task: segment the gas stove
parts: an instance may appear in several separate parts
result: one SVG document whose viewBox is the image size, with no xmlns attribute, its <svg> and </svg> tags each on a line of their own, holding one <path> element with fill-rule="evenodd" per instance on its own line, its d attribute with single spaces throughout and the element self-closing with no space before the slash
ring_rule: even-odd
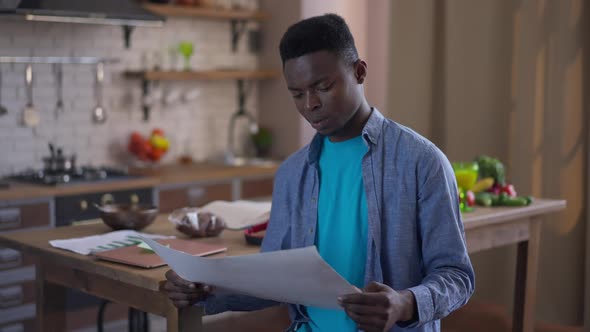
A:
<svg viewBox="0 0 590 332">
<path fill-rule="evenodd" d="M 116 180 L 135 178 L 135 177 L 128 174 L 127 171 L 110 167 L 101 167 L 83 166 L 67 172 L 50 172 L 42 170 L 36 170 L 32 169 L 21 172 L 8 177 L 9 179 L 21 182 L 43 185 L 52 186 L 70 184 Z"/>
</svg>

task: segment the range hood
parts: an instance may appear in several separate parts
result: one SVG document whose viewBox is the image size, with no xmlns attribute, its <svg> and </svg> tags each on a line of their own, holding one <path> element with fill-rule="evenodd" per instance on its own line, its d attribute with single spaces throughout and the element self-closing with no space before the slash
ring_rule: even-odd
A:
<svg viewBox="0 0 590 332">
<path fill-rule="evenodd" d="M 144 9 L 134 0 L 0 0 L 0 14 L 21 17 L 27 20 L 36 21 L 75 23 L 102 24 L 128 26 L 146 26 L 159 27 L 163 25 L 165 19 Z"/>
</svg>

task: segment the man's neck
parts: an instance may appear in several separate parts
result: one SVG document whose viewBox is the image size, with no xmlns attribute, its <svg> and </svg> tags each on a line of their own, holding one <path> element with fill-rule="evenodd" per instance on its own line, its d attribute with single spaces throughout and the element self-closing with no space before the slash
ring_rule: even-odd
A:
<svg viewBox="0 0 590 332">
<path fill-rule="evenodd" d="M 349 139 L 360 135 L 373 110 L 369 105 L 365 98 L 354 115 L 344 127 L 339 131 L 333 135 L 329 137 L 330 141 L 335 142 L 345 141 Z"/>
</svg>

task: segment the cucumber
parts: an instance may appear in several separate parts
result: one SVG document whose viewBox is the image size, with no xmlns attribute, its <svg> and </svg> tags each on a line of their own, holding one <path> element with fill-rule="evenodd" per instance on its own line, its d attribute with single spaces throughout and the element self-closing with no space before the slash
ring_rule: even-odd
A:
<svg viewBox="0 0 590 332">
<path fill-rule="evenodd" d="M 515 197 L 513 198 L 508 198 L 503 201 L 503 205 L 508 206 L 525 206 L 529 205 L 529 202 L 526 197 Z"/>
<path fill-rule="evenodd" d="M 480 193 L 475 193 L 475 200 L 477 205 L 483 206 L 487 207 L 492 206 L 494 194 L 489 193 L 485 192 L 478 192 Z"/>
</svg>

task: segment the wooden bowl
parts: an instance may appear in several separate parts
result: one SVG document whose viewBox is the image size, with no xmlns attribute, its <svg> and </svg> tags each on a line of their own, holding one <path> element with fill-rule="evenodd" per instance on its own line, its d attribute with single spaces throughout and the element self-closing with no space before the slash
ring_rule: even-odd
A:
<svg viewBox="0 0 590 332">
<path fill-rule="evenodd" d="M 140 230 L 153 223 L 158 213 L 157 207 L 151 205 L 135 204 L 108 204 L 100 207 L 100 216 L 104 223 L 115 230 L 129 229 L 136 230 Z"/>
</svg>

